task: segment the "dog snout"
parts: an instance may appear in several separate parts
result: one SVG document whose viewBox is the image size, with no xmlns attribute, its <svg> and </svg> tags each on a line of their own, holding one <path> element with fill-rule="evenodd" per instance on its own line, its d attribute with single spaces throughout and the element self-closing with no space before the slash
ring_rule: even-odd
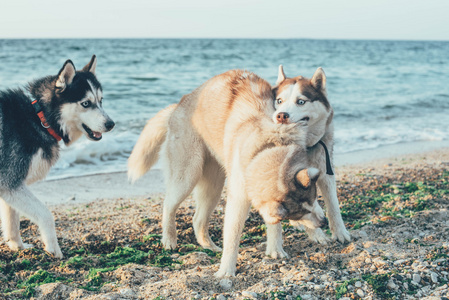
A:
<svg viewBox="0 0 449 300">
<path fill-rule="evenodd" d="M 285 124 L 289 123 L 289 114 L 285 112 L 280 112 L 282 113 L 278 113 L 276 117 L 277 123 Z"/>
<path fill-rule="evenodd" d="M 320 228 L 323 228 L 327 226 L 328 224 L 328 219 L 325 217 L 323 217 L 320 221 L 320 225 L 319 223 Z"/>
<path fill-rule="evenodd" d="M 108 131 L 112 130 L 114 128 L 115 124 L 115 122 L 110 119 L 105 123 L 105 126 L 107 130 Z"/>
</svg>

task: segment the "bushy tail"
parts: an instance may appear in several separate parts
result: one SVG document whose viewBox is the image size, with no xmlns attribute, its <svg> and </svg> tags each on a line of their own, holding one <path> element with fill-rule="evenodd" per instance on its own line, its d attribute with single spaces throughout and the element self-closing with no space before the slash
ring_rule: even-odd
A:
<svg viewBox="0 0 449 300">
<path fill-rule="evenodd" d="M 177 106 L 177 104 L 172 104 L 158 113 L 158 114 L 147 122 L 128 160 L 128 179 L 132 182 L 134 182 L 145 174 L 158 160 L 161 147 L 166 138 L 169 117 Z"/>
</svg>

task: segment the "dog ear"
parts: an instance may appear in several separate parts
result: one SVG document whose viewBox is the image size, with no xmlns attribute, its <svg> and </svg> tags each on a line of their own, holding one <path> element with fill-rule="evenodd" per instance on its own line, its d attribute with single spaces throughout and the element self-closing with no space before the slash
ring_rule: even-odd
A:
<svg viewBox="0 0 449 300">
<path fill-rule="evenodd" d="M 281 65 L 279 65 L 278 76 L 276 83 L 276 85 L 279 85 L 280 83 L 286 79 L 286 78 L 285 74 L 283 70 L 283 66 Z"/>
<path fill-rule="evenodd" d="M 95 71 L 97 63 L 96 55 L 93 55 L 90 61 L 82 70 L 84 72 L 89 72 L 95 75 Z"/>
<path fill-rule="evenodd" d="M 315 72 L 311 80 L 312 85 L 316 88 L 315 89 L 320 91 L 325 92 L 326 88 L 326 76 L 323 69 L 320 66 Z"/>
<path fill-rule="evenodd" d="M 307 168 L 309 169 L 304 169 L 299 171 L 295 176 L 295 178 L 296 182 L 302 186 L 302 187 L 307 188 L 310 186 L 311 182 L 315 182 L 318 179 L 320 172 L 318 169 L 314 168 Z"/>
<path fill-rule="evenodd" d="M 71 60 L 67 60 L 64 64 L 60 71 L 59 71 L 57 80 L 56 81 L 56 87 L 61 90 L 58 92 L 62 92 L 67 86 L 71 84 L 76 74 L 75 66 Z"/>
<path fill-rule="evenodd" d="M 314 182 L 318 179 L 320 174 L 320 170 L 316 168 L 308 168 L 307 171 L 308 175 L 312 182 Z"/>
</svg>

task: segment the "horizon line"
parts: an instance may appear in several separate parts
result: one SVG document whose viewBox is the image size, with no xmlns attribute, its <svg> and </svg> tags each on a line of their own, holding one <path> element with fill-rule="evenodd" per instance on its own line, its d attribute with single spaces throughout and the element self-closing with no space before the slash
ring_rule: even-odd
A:
<svg viewBox="0 0 449 300">
<path fill-rule="evenodd" d="M 169 39 L 178 40 L 329 40 L 352 41 L 388 41 L 411 42 L 449 42 L 449 39 L 404 39 L 382 38 L 375 38 L 371 39 L 367 38 L 320 38 L 298 37 L 281 37 L 283 38 L 275 37 L 1 37 L 0 35 L 0 40 L 83 40 L 111 40 L 115 39 L 128 40 L 143 40 L 160 39 L 171 40 Z"/>
</svg>

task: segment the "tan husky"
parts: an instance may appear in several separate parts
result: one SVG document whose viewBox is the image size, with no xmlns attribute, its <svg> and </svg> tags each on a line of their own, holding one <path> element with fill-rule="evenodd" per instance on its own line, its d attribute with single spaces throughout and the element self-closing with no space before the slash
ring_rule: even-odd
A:
<svg viewBox="0 0 449 300">
<path fill-rule="evenodd" d="M 326 87 L 326 77 L 322 68 L 318 68 L 311 79 L 300 76 L 293 78 L 287 78 L 284 73 L 282 65 L 279 68 L 279 72 L 277 81 L 273 91 L 275 98 L 275 105 L 276 111 L 273 115 L 273 121 L 277 123 L 287 124 L 299 122 L 307 122 L 308 131 L 306 144 L 308 148 L 307 153 L 310 164 L 320 170 L 322 174 L 319 178 L 317 182 L 318 187 L 321 192 L 325 202 L 327 215 L 333 239 L 342 242 L 350 240 L 350 236 L 344 225 L 340 212 L 336 189 L 336 184 L 331 165 L 333 150 L 333 138 L 334 132 L 333 121 L 333 110 L 327 98 Z M 311 239 L 325 245 L 327 240 L 326 236 L 320 228 L 305 228 Z"/>
<path fill-rule="evenodd" d="M 162 243 L 166 249 L 176 248 L 176 234 L 175 211 L 195 187 L 196 210 L 193 220 L 194 231 L 199 244 L 203 247 L 217 251 L 222 250 L 212 242 L 208 232 L 208 226 L 210 215 L 219 201 L 226 176 L 228 191 L 223 234 L 223 252 L 220 269 L 215 275 L 219 277 L 235 275 L 240 236 L 251 205 L 257 209 L 267 224 L 267 255 L 274 257 L 287 257 L 283 249 L 281 220 L 286 219 L 296 220 L 310 228 L 316 229 L 326 224 L 324 213 L 316 200 L 316 181 L 319 177 L 319 170 L 307 167 L 306 142 L 307 129 L 302 122 L 291 124 L 275 124 L 270 117 L 274 112 L 271 86 L 253 73 L 238 70 L 234 70 L 214 77 L 189 94 L 184 96 L 179 103 L 168 107 L 160 112 L 147 123 L 129 159 L 129 177 L 133 182 L 147 172 L 157 160 L 162 147 L 164 152 L 167 191 L 163 211 L 163 232 Z"/>
</svg>

